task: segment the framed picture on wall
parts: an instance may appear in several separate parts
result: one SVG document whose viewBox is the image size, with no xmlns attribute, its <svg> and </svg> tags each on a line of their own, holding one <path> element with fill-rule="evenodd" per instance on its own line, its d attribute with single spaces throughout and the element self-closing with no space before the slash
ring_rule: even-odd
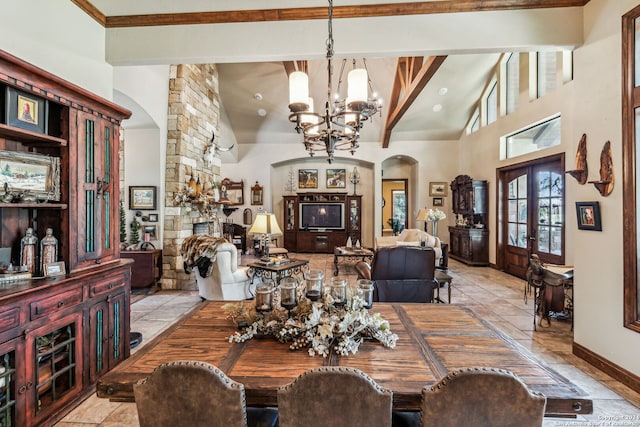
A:
<svg viewBox="0 0 640 427">
<path fill-rule="evenodd" d="M 429 196 L 434 197 L 443 197 L 447 196 L 447 183 L 445 182 L 430 182 L 429 185 Z"/>
<path fill-rule="evenodd" d="M 576 209 L 578 228 L 582 230 L 602 231 L 600 211 L 599 206 L 599 202 L 595 201 L 590 202 L 576 202 Z"/>
<path fill-rule="evenodd" d="M 346 188 L 346 169 L 326 169 L 326 188 Z"/>
<path fill-rule="evenodd" d="M 157 210 L 156 199 L 156 186 L 129 186 L 129 210 Z"/>
<path fill-rule="evenodd" d="M 444 205 L 443 200 L 443 198 L 439 197 L 435 197 L 437 198 L 433 198 L 433 206 L 436 207 L 441 207 Z"/>
<path fill-rule="evenodd" d="M 298 169 L 298 188 L 318 188 L 318 169 Z"/>
</svg>

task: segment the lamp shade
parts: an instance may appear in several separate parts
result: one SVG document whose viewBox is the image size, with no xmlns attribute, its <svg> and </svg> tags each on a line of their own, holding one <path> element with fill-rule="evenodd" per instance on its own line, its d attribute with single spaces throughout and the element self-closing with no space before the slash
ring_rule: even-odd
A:
<svg viewBox="0 0 640 427">
<path fill-rule="evenodd" d="M 351 70 L 348 74 L 348 98 L 350 99 L 351 103 L 356 102 L 367 102 L 368 92 L 367 88 L 368 78 L 367 71 L 363 68 Z"/>
<path fill-rule="evenodd" d="M 290 103 L 289 106 L 292 111 L 307 111 L 309 107 L 308 103 L 309 101 L 309 96 L 308 77 L 306 73 L 299 71 L 295 71 L 290 74 L 289 79 L 289 99 Z"/>
<path fill-rule="evenodd" d="M 277 222 L 276 217 L 273 213 L 268 213 L 258 213 L 248 233 L 255 234 L 265 234 L 271 236 L 282 235 L 282 232 Z"/>
<path fill-rule="evenodd" d="M 416 218 L 416 221 L 427 221 L 427 217 L 428 209 L 424 208 L 422 210 L 421 208 Z"/>
</svg>

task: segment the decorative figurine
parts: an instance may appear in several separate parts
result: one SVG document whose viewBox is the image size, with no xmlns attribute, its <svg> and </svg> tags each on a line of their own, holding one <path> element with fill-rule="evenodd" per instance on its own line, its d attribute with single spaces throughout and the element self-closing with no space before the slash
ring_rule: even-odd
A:
<svg viewBox="0 0 640 427">
<path fill-rule="evenodd" d="M 53 234 L 53 228 L 47 228 L 45 237 L 41 240 L 40 245 L 40 270 L 41 274 L 44 274 L 44 266 L 48 264 L 54 263 L 58 261 L 58 242 L 57 238 Z"/>
<path fill-rule="evenodd" d="M 27 228 L 25 236 L 21 240 L 20 263 L 20 268 L 33 274 L 35 274 L 36 266 L 36 251 L 38 240 L 34 233 L 33 228 Z"/>
</svg>

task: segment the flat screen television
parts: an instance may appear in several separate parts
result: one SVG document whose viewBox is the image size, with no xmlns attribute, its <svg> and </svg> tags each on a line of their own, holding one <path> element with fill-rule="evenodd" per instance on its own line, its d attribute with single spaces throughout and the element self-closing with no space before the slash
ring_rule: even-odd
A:
<svg viewBox="0 0 640 427">
<path fill-rule="evenodd" d="M 316 230 L 345 229 L 345 215 L 343 203 L 300 203 L 300 225 L 301 229 Z"/>
</svg>

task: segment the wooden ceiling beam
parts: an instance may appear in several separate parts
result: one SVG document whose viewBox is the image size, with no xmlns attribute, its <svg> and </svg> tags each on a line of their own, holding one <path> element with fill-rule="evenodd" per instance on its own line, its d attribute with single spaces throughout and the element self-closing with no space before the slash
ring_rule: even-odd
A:
<svg viewBox="0 0 640 427">
<path fill-rule="evenodd" d="M 389 107 L 389 111 L 384 129 L 382 133 L 382 148 L 388 148 L 392 131 L 395 126 L 413 103 L 429 81 L 435 74 L 446 58 L 446 56 L 431 56 L 426 61 L 419 69 L 415 66 L 418 62 L 422 64 L 422 57 L 402 58 L 398 59 L 398 65 L 392 89 L 391 98 L 388 103 Z M 403 83 L 402 79 L 410 79 Z"/>
<path fill-rule="evenodd" d="M 328 19 L 328 7 L 323 7 L 249 10 L 240 10 L 213 12 L 172 13 L 162 14 L 108 16 L 104 17 L 88 0 L 70 0 L 107 28 L 208 24 L 283 21 Z M 432 14 L 508 10 L 536 9 L 568 7 L 580 7 L 586 5 L 590 0 L 443 0 L 439 1 L 428 1 L 364 5 L 334 6 L 333 11 L 333 17 L 337 19 Z"/>
</svg>

